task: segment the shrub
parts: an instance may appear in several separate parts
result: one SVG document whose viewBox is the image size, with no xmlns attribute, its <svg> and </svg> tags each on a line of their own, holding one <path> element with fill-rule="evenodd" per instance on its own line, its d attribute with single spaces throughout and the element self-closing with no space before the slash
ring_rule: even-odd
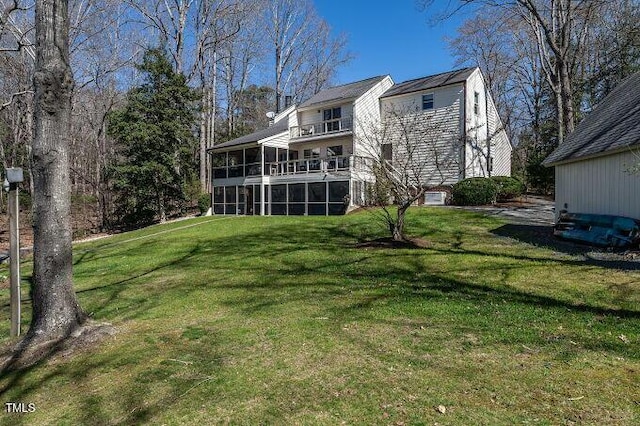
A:
<svg viewBox="0 0 640 426">
<path fill-rule="evenodd" d="M 457 205 L 479 205 L 495 203 L 498 192 L 498 187 L 495 182 L 487 178 L 476 177 L 465 179 L 455 184 L 452 188 L 453 203 Z"/>
<path fill-rule="evenodd" d="M 525 187 L 523 183 L 519 180 L 513 177 L 503 176 L 494 176 L 490 178 L 498 187 L 497 200 L 500 201 L 504 201 L 518 197 L 522 195 L 525 191 Z"/>
<path fill-rule="evenodd" d="M 211 205 L 211 195 L 208 193 L 201 193 L 198 198 L 198 208 L 200 212 L 201 215 L 205 214 L 208 210 Z"/>
</svg>

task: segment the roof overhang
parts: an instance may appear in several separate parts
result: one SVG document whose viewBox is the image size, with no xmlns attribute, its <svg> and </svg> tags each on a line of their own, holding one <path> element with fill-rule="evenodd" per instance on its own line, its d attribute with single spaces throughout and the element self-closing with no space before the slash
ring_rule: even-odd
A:
<svg viewBox="0 0 640 426">
<path fill-rule="evenodd" d="M 348 98 L 329 100 L 298 108 L 297 111 L 300 112 L 308 111 L 316 109 L 321 109 L 341 105 L 353 103 L 359 97 L 352 97 Z"/>
<path fill-rule="evenodd" d="M 414 94 L 423 92 L 427 93 L 434 90 L 447 87 L 461 85 L 459 86 L 464 87 L 465 81 L 461 81 L 459 82 L 449 83 L 447 84 L 418 89 L 400 93 L 386 96 L 384 95 L 379 98 L 382 100 L 393 99 L 405 96 L 410 94 Z"/>
<path fill-rule="evenodd" d="M 550 163 L 543 161 L 542 164 L 545 167 L 553 167 L 558 166 L 585 161 L 607 156 L 614 155 L 627 152 L 633 152 L 636 150 L 640 150 L 640 140 L 638 143 L 629 146 L 597 153 L 574 158 L 571 158 Z"/>
</svg>

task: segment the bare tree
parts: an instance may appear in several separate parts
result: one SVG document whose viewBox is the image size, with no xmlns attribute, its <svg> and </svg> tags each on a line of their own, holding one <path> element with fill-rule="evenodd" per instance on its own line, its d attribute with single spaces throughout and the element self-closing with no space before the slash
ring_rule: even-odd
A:
<svg viewBox="0 0 640 426">
<path fill-rule="evenodd" d="M 291 96 L 292 102 L 298 102 L 326 87 L 329 83 L 335 68 L 349 60 L 349 55 L 344 52 L 345 44 L 344 36 L 333 39 L 330 34 L 328 25 L 318 16 L 310 0 L 274 0 L 267 3 L 265 14 L 265 22 L 269 45 L 266 50 L 273 52 L 273 77 L 277 112 L 282 109 L 281 100 L 282 96 Z M 309 93 L 309 88 L 313 88 L 314 93 Z"/>
<path fill-rule="evenodd" d="M 31 325 L 26 339 L 32 343 L 59 339 L 69 336 L 71 332 L 85 322 L 87 317 L 78 304 L 73 288 L 72 275 L 72 239 L 70 219 L 69 165 L 69 140 L 71 101 L 74 83 L 69 60 L 69 39 L 68 4 L 66 0 L 37 0 L 36 5 L 36 61 L 34 78 L 35 98 L 35 132 L 33 144 L 34 216 L 34 260 L 32 292 L 33 296 L 33 312 Z"/>
<path fill-rule="evenodd" d="M 381 207 L 383 221 L 388 227 L 394 241 L 405 241 L 405 220 L 407 210 L 424 196 L 425 192 L 432 188 L 457 181 L 462 174 L 461 150 L 465 148 L 455 122 L 453 127 L 450 119 L 452 112 L 448 107 L 426 113 L 413 106 L 396 107 L 392 106 L 384 109 L 382 120 L 364 119 L 359 122 L 362 128 L 358 138 L 367 158 L 364 162 L 370 174 L 370 179 L 373 183 L 372 189 L 368 195 L 373 203 Z M 393 204 L 396 208 L 389 208 Z"/>
<path fill-rule="evenodd" d="M 460 0 L 456 2 L 448 2 L 444 9 L 437 15 L 441 19 L 449 17 L 466 6 L 485 8 L 490 7 L 499 12 L 498 16 L 503 17 L 516 18 L 527 24 L 536 43 L 536 55 L 547 84 L 554 94 L 559 143 L 563 142 L 566 134 L 572 132 L 575 126 L 574 90 L 573 83 L 576 76 L 577 67 L 586 47 L 587 36 L 595 19 L 605 6 L 612 6 L 605 0 L 489 0 Z M 426 8 L 434 8 L 434 0 L 423 0 L 419 2 Z"/>
</svg>

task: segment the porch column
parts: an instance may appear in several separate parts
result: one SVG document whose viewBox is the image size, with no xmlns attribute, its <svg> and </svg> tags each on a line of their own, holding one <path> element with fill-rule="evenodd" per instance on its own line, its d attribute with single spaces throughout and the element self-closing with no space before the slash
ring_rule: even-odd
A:
<svg viewBox="0 0 640 426">
<path fill-rule="evenodd" d="M 260 215 L 263 216 L 265 215 L 265 195 L 264 186 L 265 188 L 264 182 L 265 176 L 267 172 L 267 164 L 265 160 L 265 146 L 261 144 L 261 151 L 262 171 L 262 175 L 260 183 Z"/>
</svg>

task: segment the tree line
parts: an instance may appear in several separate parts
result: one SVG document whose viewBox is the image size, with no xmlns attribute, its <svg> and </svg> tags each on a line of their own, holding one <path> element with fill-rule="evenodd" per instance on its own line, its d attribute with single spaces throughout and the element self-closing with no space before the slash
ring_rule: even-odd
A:
<svg viewBox="0 0 640 426">
<path fill-rule="evenodd" d="M 499 110 L 504 125 L 515 146 L 513 172 L 525 182 L 530 190 L 549 192 L 553 190 L 553 170 L 544 168 L 540 164 L 573 130 L 578 123 L 624 78 L 640 70 L 640 3 L 636 0 L 462 0 L 440 3 L 429 0 L 420 0 L 421 4 L 434 21 L 446 20 L 455 14 L 464 14 L 465 18 L 456 36 L 449 40 L 450 50 L 457 59 L 458 65 L 479 64 Z"/>
<path fill-rule="evenodd" d="M 266 112 L 284 108 L 286 102 L 299 102 L 331 84 L 337 68 L 349 60 L 345 35 L 335 36 L 309 0 L 70 0 L 69 5 L 70 60 L 75 82 L 72 99 L 70 178 L 75 213 L 86 212 L 92 231 L 121 226 L 131 220 L 148 219 L 150 203 L 155 203 L 157 220 L 193 205 L 199 194 L 210 191 L 209 160 L 205 151 L 213 145 L 268 125 Z M 31 141 L 33 137 L 33 81 L 35 61 L 35 27 L 33 2 L 2 0 L 0 4 L 0 158 L 3 167 L 22 167 L 26 170 L 25 191 L 33 194 Z M 185 109 L 178 114 L 185 129 L 150 129 L 151 125 L 137 133 L 123 127 L 127 118 L 133 118 L 132 103 L 142 108 L 149 96 L 163 96 L 161 87 L 150 81 L 154 76 L 168 79 L 181 94 Z M 144 194 L 142 187 L 147 185 L 137 167 L 156 167 L 160 164 L 167 166 L 154 184 L 165 195 Z M 164 161 L 140 166 L 139 159 L 152 152 Z M 141 203 L 144 197 L 156 200 Z M 149 89 L 161 91 L 152 95 Z"/>
</svg>

